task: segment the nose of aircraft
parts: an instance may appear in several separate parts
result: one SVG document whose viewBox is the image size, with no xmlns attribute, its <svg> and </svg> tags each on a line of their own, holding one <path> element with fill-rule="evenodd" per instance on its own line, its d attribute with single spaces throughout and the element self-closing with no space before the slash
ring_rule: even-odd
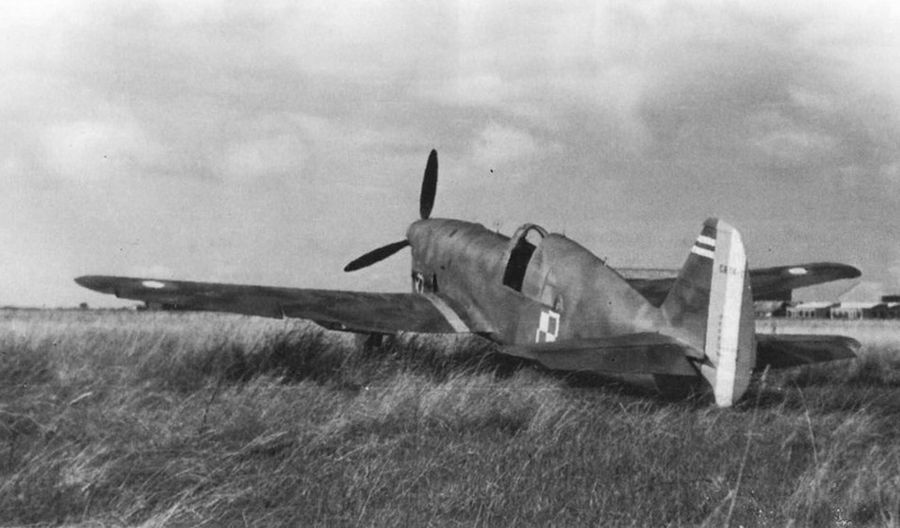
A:
<svg viewBox="0 0 900 528">
<path fill-rule="evenodd" d="M 434 235 L 435 223 L 442 221 L 428 220 L 417 220 L 408 227 L 406 235 L 411 246 L 414 256 L 421 256 L 422 252 L 426 251 L 429 246 L 429 242 Z"/>
<path fill-rule="evenodd" d="M 429 221 L 417 220 L 408 226 L 406 236 L 409 241 L 414 244 L 427 236 Z"/>
</svg>

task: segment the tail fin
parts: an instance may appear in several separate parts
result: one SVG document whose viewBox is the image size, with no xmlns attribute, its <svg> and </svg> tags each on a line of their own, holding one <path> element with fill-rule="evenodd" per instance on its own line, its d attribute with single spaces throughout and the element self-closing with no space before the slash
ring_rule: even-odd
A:
<svg viewBox="0 0 900 528">
<path fill-rule="evenodd" d="M 756 358 L 755 329 L 751 289 L 745 251 L 739 232 L 725 222 L 711 218 L 705 221 L 701 233 L 696 240 L 684 265 L 661 307 L 675 335 L 702 351 L 704 356 L 701 360 L 701 373 L 712 386 L 717 405 L 727 407 L 739 399 L 747 389 Z"/>
</svg>

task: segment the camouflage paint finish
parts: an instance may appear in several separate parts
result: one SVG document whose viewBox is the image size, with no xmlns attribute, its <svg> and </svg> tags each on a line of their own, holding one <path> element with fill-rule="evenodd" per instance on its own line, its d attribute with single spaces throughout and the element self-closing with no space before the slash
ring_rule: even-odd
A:
<svg viewBox="0 0 900 528">
<path fill-rule="evenodd" d="M 579 244 L 559 234 L 546 234 L 536 247 L 526 270 L 521 292 L 503 284 L 503 276 L 517 239 L 530 229 L 540 229 L 529 224 L 522 227 L 512 239 L 492 231 L 479 224 L 447 219 L 431 219 L 414 222 L 406 233 L 412 248 L 412 274 L 424 278 L 425 291 L 438 294 L 452 306 L 464 307 L 465 316 L 476 325 L 491 329 L 487 335 L 498 342 L 513 344 L 535 343 L 543 314 L 558 313 L 558 328 L 553 332 L 555 339 L 560 341 L 653 331 L 664 325 L 661 315 L 646 299 L 600 259 Z"/>
</svg>

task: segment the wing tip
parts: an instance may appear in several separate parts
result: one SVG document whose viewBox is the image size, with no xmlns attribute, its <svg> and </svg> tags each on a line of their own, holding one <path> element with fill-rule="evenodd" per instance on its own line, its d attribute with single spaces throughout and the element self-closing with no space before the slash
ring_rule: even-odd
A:
<svg viewBox="0 0 900 528">
<path fill-rule="evenodd" d="M 797 266 L 797 267 L 804 268 L 808 271 L 817 272 L 827 277 L 829 281 L 858 278 L 862 275 L 861 270 L 854 266 L 846 264 L 834 262 L 820 262 L 814 263 Z"/>
<path fill-rule="evenodd" d="M 846 348 L 848 353 L 847 358 L 854 358 L 858 357 L 858 353 L 862 347 L 862 343 L 856 339 L 848 336 L 838 336 L 843 338 L 843 343 Z"/>
<path fill-rule="evenodd" d="M 85 288 L 103 293 L 114 293 L 114 277 L 95 275 L 84 275 L 75 278 L 74 281 L 79 285 Z"/>
</svg>

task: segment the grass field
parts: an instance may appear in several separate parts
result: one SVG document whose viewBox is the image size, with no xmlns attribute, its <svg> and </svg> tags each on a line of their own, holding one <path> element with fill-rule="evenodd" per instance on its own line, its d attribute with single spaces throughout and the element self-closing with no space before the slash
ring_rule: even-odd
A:
<svg viewBox="0 0 900 528">
<path fill-rule="evenodd" d="M 499 356 L 480 340 L 403 338 L 380 350 L 361 352 L 348 336 L 321 331 L 305 323 L 208 314 L 0 310 L 0 525 L 170 526 L 900 526 L 900 327 L 881 325 L 864 348 L 859 361 L 767 373 L 734 409 L 716 409 L 705 396 L 671 403 L 638 391 L 583 377 L 571 379 Z"/>
</svg>

